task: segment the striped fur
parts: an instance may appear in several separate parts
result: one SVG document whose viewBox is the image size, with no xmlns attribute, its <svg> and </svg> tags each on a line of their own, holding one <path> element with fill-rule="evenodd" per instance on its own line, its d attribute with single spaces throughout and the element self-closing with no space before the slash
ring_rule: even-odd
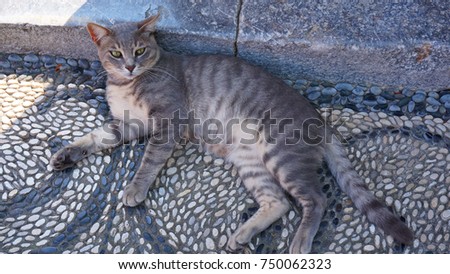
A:
<svg viewBox="0 0 450 274">
<path fill-rule="evenodd" d="M 174 145 L 187 135 L 192 142 L 200 142 L 211 152 L 226 159 L 235 165 L 244 184 L 260 206 L 256 213 L 230 236 L 227 247 L 232 252 L 241 251 L 254 235 L 262 231 L 288 211 L 289 207 L 287 195 L 291 196 L 302 209 L 303 218 L 290 246 L 290 253 L 307 253 L 311 251 L 313 239 L 317 232 L 326 204 L 316 172 L 320 166 L 324 156 L 340 186 L 353 200 L 357 208 L 366 214 L 370 220 L 403 243 L 411 243 L 412 233 L 403 223 L 376 200 L 353 169 L 343 149 L 327 131 L 327 127 L 318 114 L 308 101 L 283 82 L 259 68 L 232 57 L 207 55 L 201 56 L 182 56 L 166 52 L 159 48 L 153 35 L 156 16 L 142 22 L 119 25 L 109 29 L 90 23 L 88 29 L 98 47 L 99 57 L 108 75 L 107 98 L 115 120 L 85 136 L 59 151 L 52 157 L 52 165 L 57 169 L 66 168 L 87 155 L 141 137 L 150 138 L 142 162 L 132 182 L 124 188 L 123 203 L 128 206 L 136 206 L 144 200 L 157 175 L 172 152 Z M 184 122 L 182 127 L 164 125 L 165 118 Z M 115 58 L 111 51 L 120 51 L 121 58 Z"/>
<path fill-rule="evenodd" d="M 372 223 L 384 230 L 388 234 L 392 236 L 398 241 L 405 244 L 411 244 L 413 239 L 413 235 L 409 228 L 397 217 L 391 212 L 380 202 L 375 198 L 373 194 L 369 191 L 367 186 L 356 172 L 347 157 L 345 151 L 338 140 L 334 138 L 332 143 L 326 145 L 325 158 L 331 171 L 340 187 L 352 200 L 356 207 L 364 213 Z"/>
</svg>

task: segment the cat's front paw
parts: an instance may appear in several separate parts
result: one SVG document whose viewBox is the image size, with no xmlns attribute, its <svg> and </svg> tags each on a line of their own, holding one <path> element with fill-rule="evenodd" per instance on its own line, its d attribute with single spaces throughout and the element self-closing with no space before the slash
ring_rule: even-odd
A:
<svg viewBox="0 0 450 274">
<path fill-rule="evenodd" d="M 124 188 L 123 202 L 125 206 L 134 207 L 138 205 L 144 201 L 146 197 L 148 191 L 144 191 L 139 188 L 137 184 L 132 183 L 128 185 Z"/>
<path fill-rule="evenodd" d="M 72 166 L 77 162 L 83 158 L 87 156 L 88 152 L 87 150 L 80 147 L 65 147 L 56 152 L 52 157 L 50 162 L 52 167 L 56 170 L 62 170 Z"/>
</svg>

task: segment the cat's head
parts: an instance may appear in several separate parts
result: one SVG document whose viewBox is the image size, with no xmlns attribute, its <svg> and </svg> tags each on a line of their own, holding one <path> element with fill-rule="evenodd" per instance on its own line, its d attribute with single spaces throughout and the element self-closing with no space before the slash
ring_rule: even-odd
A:
<svg viewBox="0 0 450 274">
<path fill-rule="evenodd" d="M 158 60 L 160 55 L 160 51 L 154 36 L 156 22 L 159 16 L 159 14 L 137 23 L 129 23 L 121 24 L 108 28 L 99 25 L 94 23 L 88 23 L 87 28 L 92 39 L 97 46 L 99 58 L 102 64 L 109 76 L 118 81 L 127 81 L 132 80 L 147 70 L 155 65 Z"/>
</svg>

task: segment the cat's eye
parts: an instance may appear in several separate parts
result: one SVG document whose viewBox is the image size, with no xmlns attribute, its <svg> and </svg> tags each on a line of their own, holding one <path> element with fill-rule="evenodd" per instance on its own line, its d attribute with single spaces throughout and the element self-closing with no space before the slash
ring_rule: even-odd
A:
<svg viewBox="0 0 450 274">
<path fill-rule="evenodd" d="M 117 58 L 121 58 L 122 57 L 122 53 L 119 51 L 118 51 L 112 50 L 114 51 L 110 51 L 110 53 L 113 57 Z"/>
<path fill-rule="evenodd" d="M 135 51 L 135 56 L 139 56 L 143 54 L 145 52 L 146 48 L 144 47 L 145 48 L 140 48 Z"/>
</svg>

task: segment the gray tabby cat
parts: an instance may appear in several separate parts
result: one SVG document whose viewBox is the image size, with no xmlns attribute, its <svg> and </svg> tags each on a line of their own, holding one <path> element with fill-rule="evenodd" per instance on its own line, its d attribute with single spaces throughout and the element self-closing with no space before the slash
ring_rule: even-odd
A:
<svg viewBox="0 0 450 274">
<path fill-rule="evenodd" d="M 114 120 L 75 141 L 55 154 L 51 162 L 55 170 L 65 169 L 90 154 L 142 137 L 149 138 L 141 164 L 132 182 L 124 188 L 123 203 L 128 206 L 135 206 L 144 201 L 159 172 L 171 154 L 176 143 L 187 137 L 193 140 L 201 140 L 207 149 L 233 163 L 248 190 L 259 204 L 259 209 L 251 218 L 239 227 L 229 239 L 227 249 L 232 252 L 241 251 L 254 235 L 262 231 L 286 213 L 290 207 L 287 194 L 293 197 L 303 209 L 303 218 L 290 246 L 290 253 L 307 253 L 311 251 L 311 247 L 325 209 L 326 201 L 316 172 L 324 158 L 341 188 L 350 196 L 357 208 L 367 215 L 368 219 L 400 242 L 407 244 L 412 242 L 413 234 L 405 224 L 376 199 L 355 171 L 337 137 L 333 135 L 316 110 L 301 96 L 281 80 L 270 75 L 260 68 L 248 64 L 236 58 L 221 56 L 182 56 L 166 52 L 159 48 L 155 39 L 155 26 L 158 16 L 153 16 L 141 22 L 122 24 L 107 28 L 91 23 L 86 27 L 98 48 L 99 58 L 108 74 L 107 87 L 107 98 Z M 178 120 L 187 122 L 178 127 L 168 125 L 167 121 Z M 208 131 L 203 126 L 206 122 Z"/>
</svg>

